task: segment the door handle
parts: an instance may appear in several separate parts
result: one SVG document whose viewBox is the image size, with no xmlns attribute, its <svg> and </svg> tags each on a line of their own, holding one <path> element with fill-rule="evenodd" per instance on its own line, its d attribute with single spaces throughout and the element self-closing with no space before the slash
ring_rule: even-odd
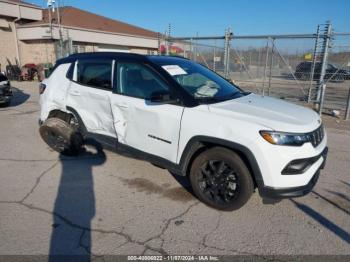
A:
<svg viewBox="0 0 350 262">
<path fill-rule="evenodd" d="M 77 90 L 72 90 L 71 89 L 70 94 L 76 96 L 80 96 L 81 95 L 79 91 Z"/>
</svg>

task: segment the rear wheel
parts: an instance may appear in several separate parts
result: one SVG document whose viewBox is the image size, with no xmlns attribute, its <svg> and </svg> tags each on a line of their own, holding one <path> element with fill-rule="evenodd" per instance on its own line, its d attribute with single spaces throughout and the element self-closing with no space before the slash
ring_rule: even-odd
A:
<svg viewBox="0 0 350 262">
<path fill-rule="evenodd" d="M 83 140 L 82 135 L 78 132 L 70 125 L 65 121 L 59 118 L 52 117 L 54 118 L 48 118 L 39 129 L 40 134 L 44 141 L 54 150 L 65 155 L 77 155 L 80 151 L 83 144 Z"/>
<path fill-rule="evenodd" d="M 240 157 L 234 152 L 228 149 L 219 147 L 215 147 L 205 151 L 196 158 L 191 166 L 190 175 L 191 184 L 194 192 L 199 199 L 210 206 L 222 210 L 235 210 L 240 208 L 248 201 L 254 190 L 254 185 L 250 173 L 248 169 Z"/>
</svg>

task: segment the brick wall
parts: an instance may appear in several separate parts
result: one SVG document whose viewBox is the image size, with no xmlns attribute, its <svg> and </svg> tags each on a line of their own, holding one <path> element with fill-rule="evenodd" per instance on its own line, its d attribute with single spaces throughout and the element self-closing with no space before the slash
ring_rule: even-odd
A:
<svg viewBox="0 0 350 262">
<path fill-rule="evenodd" d="M 6 58 L 8 58 L 11 62 L 11 63 L 15 64 L 15 60 L 17 56 L 16 52 L 15 31 L 14 23 L 9 20 L 6 21 L 8 21 L 10 26 L 8 29 L 0 28 L 0 56 L 1 70 L 5 72 L 6 66 L 8 63 Z"/>
<path fill-rule="evenodd" d="M 29 63 L 39 64 L 40 63 L 50 63 L 54 64 L 56 60 L 55 50 L 53 41 L 49 40 L 37 40 L 35 41 L 25 41 L 27 42 L 20 41 L 19 48 L 20 46 L 20 56 L 22 65 Z"/>
</svg>

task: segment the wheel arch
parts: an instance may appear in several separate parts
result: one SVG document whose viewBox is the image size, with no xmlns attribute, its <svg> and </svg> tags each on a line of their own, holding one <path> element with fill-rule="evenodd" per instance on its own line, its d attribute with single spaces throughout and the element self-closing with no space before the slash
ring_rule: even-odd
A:
<svg viewBox="0 0 350 262">
<path fill-rule="evenodd" d="M 82 134 L 85 134 L 86 132 L 86 128 L 80 116 L 77 111 L 72 108 L 68 107 L 67 106 L 67 111 L 63 111 L 59 109 L 54 109 L 50 111 L 47 118 L 50 118 L 55 117 L 63 120 L 69 123 L 73 117 L 76 121 L 77 121 L 79 130 Z"/>
<path fill-rule="evenodd" d="M 191 167 L 192 163 L 197 156 L 206 150 L 213 147 L 218 146 L 226 148 L 232 150 L 240 156 L 247 166 L 250 172 L 255 185 L 258 187 L 263 186 L 263 180 L 261 172 L 256 159 L 254 155 L 249 148 L 237 143 L 230 141 L 213 137 L 205 136 L 195 136 L 188 142 L 182 154 L 180 161 L 180 165 L 182 170 L 182 174 L 187 176 Z"/>
<path fill-rule="evenodd" d="M 74 117 L 73 115 L 68 112 L 65 112 L 59 109 L 54 109 L 50 111 L 47 118 L 54 118 L 52 117 L 58 118 L 67 122 L 69 122 L 69 121 L 72 116 Z"/>
</svg>

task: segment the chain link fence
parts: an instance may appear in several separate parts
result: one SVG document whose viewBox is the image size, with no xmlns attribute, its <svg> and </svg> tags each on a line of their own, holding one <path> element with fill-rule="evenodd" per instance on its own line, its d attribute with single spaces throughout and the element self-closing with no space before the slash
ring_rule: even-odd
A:
<svg viewBox="0 0 350 262">
<path fill-rule="evenodd" d="M 350 72 L 350 34 L 333 32 L 329 23 L 319 26 L 315 34 L 275 35 L 257 36 L 235 36 L 227 29 L 224 36 L 206 37 L 191 37 L 181 38 L 167 37 L 160 40 L 159 53 L 166 55 L 174 55 L 186 57 L 204 65 L 231 80 L 245 90 L 264 95 L 280 98 L 317 109 L 322 112 L 344 117 L 348 115 L 349 108 Z"/>
</svg>

